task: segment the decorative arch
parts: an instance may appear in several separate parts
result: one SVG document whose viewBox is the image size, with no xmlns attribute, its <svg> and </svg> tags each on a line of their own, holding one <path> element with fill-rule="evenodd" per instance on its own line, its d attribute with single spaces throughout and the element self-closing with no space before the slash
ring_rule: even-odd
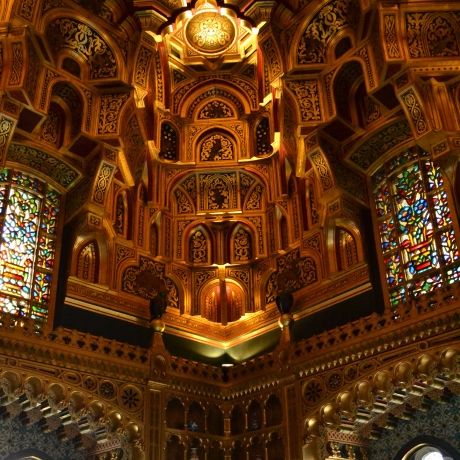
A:
<svg viewBox="0 0 460 460">
<path fill-rule="evenodd" d="M 233 161 L 237 160 L 238 150 L 238 144 L 233 135 L 226 130 L 222 129 L 213 129 L 205 132 L 199 137 L 196 143 L 197 161 L 203 162 L 228 161 Z"/>
<path fill-rule="evenodd" d="M 356 3 L 351 0 L 331 0 L 325 3 L 321 3 L 318 9 L 303 21 L 304 26 L 300 26 L 297 33 L 293 39 L 293 57 L 292 61 L 294 66 L 320 64 L 326 64 L 329 54 L 328 50 L 334 42 L 334 38 L 339 34 L 346 30 L 352 32 L 356 30 L 361 18 L 361 12 Z"/>
<path fill-rule="evenodd" d="M 185 236 L 188 242 L 187 255 L 187 260 L 193 264 L 205 264 L 207 265 L 213 263 L 213 241 L 212 234 L 206 226 L 201 224 L 195 227 Z"/>
<path fill-rule="evenodd" d="M 303 449 L 305 459 L 320 460 L 317 448 L 325 441 L 325 430 L 345 431 L 350 436 L 350 427 L 353 427 L 356 441 L 360 439 L 359 434 L 368 436 L 373 426 L 379 426 L 380 436 L 389 427 L 393 418 L 404 418 L 407 413 L 404 409 L 406 403 L 413 411 L 423 407 L 424 398 L 432 399 L 444 391 L 448 394 L 459 393 L 454 380 L 458 367 L 458 349 L 452 346 L 447 348 L 440 347 L 406 356 L 402 361 L 395 360 L 370 372 L 366 378 L 357 378 L 330 397 L 328 402 L 319 405 L 309 413 L 304 426 L 307 442 Z M 303 400 L 309 399 L 309 381 L 302 385 Z M 420 390 L 417 394 L 418 405 L 411 401 L 412 390 L 415 386 Z M 426 413 L 422 416 L 426 420 Z M 441 387 L 437 382 L 442 382 Z M 377 444 L 375 454 L 378 449 Z"/>
<path fill-rule="evenodd" d="M 200 94 L 206 94 L 206 97 L 211 97 L 221 90 L 230 95 L 230 100 L 235 100 L 236 105 L 238 100 L 244 109 L 244 114 L 249 114 L 252 109 L 256 109 L 258 103 L 257 92 L 251 81 L 245 78 L 230 75 L 225 80 L 216 78 L 210 80 L 206 77 L 200 78 L 192 82 L 186 82 L 176 88 L 173 97 L 173 113 L 177 114 L 184 118 L 188 116 L 189 112 L 189 108 Z"/>
<path fill-rule="evenodd" d="M 238 223 L 233 230 L 230 237 L 230 263 L 238 264 L 243 262 L 250 262 L 255 257 L 254 238 L 252 230 L 245 225 L 240 223 Z"/>
<path fill-rule="evenodd" d="M 187 108 L 187 117 L 196 121 L 203 121 L 211 119 L 236 119 L 245 113 L 245 108 L 242 102 L 239 94 L 235 93 L 234 89 L 225 87 L 220 85 L 211 88 L 207 85 L 194 92 L 194 96 Z"/>
<path fill-rule="evenodd" d="M 364 260 L 364 252 L 361 232 L 357 224 L 353 220 L 345 218 L 337 218 L 331 220 L 327 226 L 327 241 L 329 266 L 329 270 L 332 272 L 350 269 L 354 265 Z"/>
<path fill-rule="evenodd" d="M 61 436 L 68 439 L 74 439 L 76 429 L 80 441 L 88 434 L 92 436 L 94 445 L 96 439 L 102 440 L 111 438 L 114 442 L 112 449 L 137 460 L 144 460 L 142 437 L 143 429 L 142 423 L 130 416 L 129 412 L 111 402 L 105 401 L 96 394 L 86 391 L 80 387 L 51 378 L 50 375 L 42 376 L 28 373 L 23 370 L 19 373 L 16 369 L 3 366 L 0 369 L 0 384 L 4 394 L 0 406 L 8 413 L 16 414 L 11 419 L 19 420 L 28 417 L 26 409 L 33 409 L 38 421 L 34 426 L 40 426 L 49 431 L 61 430 Z M 124 390 L 136 391 L 140 402 L 143 394 L 140 389 L 129 384 Z M 69 414 L 72 425 L 69 431 L 65 428 L 69 426 Z"/>
<path fill-rule="evenodd" d="M 86 64 L 82 69 L 84 76 L 90 80 L 95 80 L 111 78 L 112 79 L 120 77 L 120 64 L 117 58 L 117 54 L 121 54 L 115 46 L 108 43 L 107 39 L 103 36 L 94 28 L 85 21 L 79 18 L 64 15 L 61 10 L 60 15 L 53 13 L 46 18 L 46 23 L 43 27 L 48 44 L 56 59 L 62 59 L 66 57 L 70 57 Z"/>
<path fill-rule="evenodd" d="M 244 289 L 238 283 L 233 280 L 226 279 L 224 283 L 217 280 L 211 281 L 206 285 L 202 289 L 198 300 L 200 305 L 202 305 L 202 316 L 210 321 L 225 324 L 238 320 L 243 315 L 246 310 L 247 305 L 247 295 Z"/>
<path fill-rule="evenodd" d="M 99 279 L 99 269 L 100 263 L 99 248 L 96 240 L 92 240 L 83 245 L 77 256 L 77 265 L 76 274 L 77 278 L 93 283 L 97 283 Z"/>
<path fill-rule="evenodd" d="M 358 124 L 357 108 L 355 104 L 355 95 L 360 83 L 364 80 L 364 72 L 362 64 L 359 60 L 353 59 L 343 64 L 334 76 L 332 85 L 333 91 L 333 98 L 337 116 L 348 124 L 353 126 Z M 350 130 L 346 131 L 351 135 L 353 131 Z M 336 133 L 335 137 L 338 138 Z"/>
</svg>

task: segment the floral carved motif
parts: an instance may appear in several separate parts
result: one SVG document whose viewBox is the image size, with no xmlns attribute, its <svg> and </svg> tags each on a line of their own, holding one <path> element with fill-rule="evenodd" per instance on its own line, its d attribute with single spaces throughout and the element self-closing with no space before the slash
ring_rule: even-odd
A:
<svg viewBox="0 0 460 460">
<path fill-rule="evenodd" d="M 190 239 L 190 261 L 193 263 L 208 263 L 208 240 L 205 233 L 201 230 L 197 229 L 192 235 Z"/>
<path fill-rule="evenodd" d="M 168 306 L 178 308 L 179 297 L 177 288 L 170 278 L 165 276 L 165 265 L 145 257 L 140 257 L 139 266 L 131 266 L 125 269 L 122 276 L 121 285 L 122 291 L 147 299 L 153 298 L 166 288 L 168 295 Z"/>
<path fill-rule="evenodd" d="M 8 150 L 7 156 L 8 160 L 17 162 L 33 168 L 47 175 L 62 186 L 66 188 L 70 188 L 80 176 L 79 172 L 66 163 L 43 151 L 19 144 L 11 144 Z"/>
<path fill-rule="evenodd" d="M 237 208 L 237 178 L 236 173 L 222 173 L 218 174 L 200 174 L 200 206 L 201 210 L 211 211 L 212 210 L 228 210 Z"/>
<path fill-rule="evenodd" d="M 201 144 L 200 159 L 202 161 L 234 160 L 234 144 L 232 140 L 227 136 L 221 133 L 214 133 L 206 137 L 205 137 Z"/>
<path fill-rule="evenodd" d="M 198 114 L 198 119 L 206 119 L 227 118 L 231 118 L 235 116 L 233 109 L 223 101 L 213 100 L 208 103 L 202 108 Z"/>
<path fill-rule="evenodd" d="M 95 30 L 83 23 L 71 18 L 62 17 L 56 19 L 47 26 L 46 35 L 49 43 L 54 52 L 59 52 L 61 48 L 68 48 L 75 52 L 88 62 L 90 70 L 90 79 L 97 79 L 115 77 L 117 74 L 117 66 L 115 56 L 113 52 L 101 36 Z"/>
<path fill-rule="evenodd" d="M 407 121 L 403 120 L 395 122 L 390 125 L 385 127 L 368 139 L 350 156 L 350 160 L 352 161 L 364 170 L 368 169 L 377 159 L 394 147 L 410 139 L 412 136 L 411 130 Z"/>
<path fill-rule="evenodd" d="M 250 232 L 249 232 L 243 228 L 239 228 L 234 236 L 233 252 L 234 260 L 237 261 L 249 261 L 252 257 L 252 240 Z"/>
<path fill-rule="evenodd" d="M 327 3 L 316 15 L 306 29 L 300 40 L 297 51 L 297 60 L 299 64 L 325 63 L 326 59 L 327 46 L 330 40 L 337 32 L 347 27 L 353 27 L 356 22 L 355 16 L 359 13 L 359 8 L 350 0 L 335 0 Z"/>
<path fill-rule="evenodd" d="M 290 90 L 294 93 L 295 97 L 299 104 L 300 115 L 303 122 L 321 121 L 322 117 L 321 111 L 319 91 L 319 82 L 316 80 L 296 80 L 294 81 L 289 81 L 287 85 Z"/>
<path fill-rule="evenodd" d="M 151 58 L 152 60 L 152 55 L 151 51 L 147 48 L 143 46 L 141 46 L 138 53 L 136 65 L 135 70 L 135 74 L 134 79 L 135 83 L 143 87 L 147 86 L 148 75 L 148 71 L 150 66 Z"/>
<path fill-rule="evenodd" d="M 120 94 L 109 94 L 101 96 L 100 108 L 98 122 L 98 134 L 106 134 L 117 133 L 118 127 L 118 122 L 121 110 L 122 107 L 129 97 L 129 93 L 124 93 Z"/>
<path fill-rule="evenodd" d="M 405 17 L 407 36 L 407 41 L 409 52 L 411 58 L 438 57 L 452 57 L 460 55 L 460 47 L 457 32 L 460 26 L 460 12 L 456 11 L 445 11 L 441 12 L 427 12 L 407 13 Z"/>
</svg>

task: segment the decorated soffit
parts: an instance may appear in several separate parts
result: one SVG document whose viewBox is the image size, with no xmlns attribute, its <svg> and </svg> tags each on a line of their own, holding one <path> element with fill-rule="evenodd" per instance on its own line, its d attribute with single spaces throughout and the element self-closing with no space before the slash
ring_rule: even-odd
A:
<svg viewBox="0 0 460 460">
<path fill-rule="evenodd" d="M 260 6 L 254 11 L 257 1 L 250 2 L 218 2 L 214 0 L 199 0 L 188 5 L 185 0 L 161 0 L 156 2 L 134 1 L 137 16 L 146 32 L 154 37 L 157 42 L 167 41 L 169 48 L 169 58 L 174 57 L 184 65 L 203 64 L 218 60 L 222 62 L 239 62 L 243 59 L 248 48 L 248 43 L 271 13 L 272 8 L 277 2 L 262 2 L 264 7 L 262 13 Z M 244 12 L 238 8 L 240 3 L 244 6 Z"/>
</svg>

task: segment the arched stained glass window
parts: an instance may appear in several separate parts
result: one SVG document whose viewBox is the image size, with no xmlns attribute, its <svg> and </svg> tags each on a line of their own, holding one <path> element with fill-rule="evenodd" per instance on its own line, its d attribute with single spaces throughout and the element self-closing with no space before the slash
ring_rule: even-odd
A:
<svg viewBox="0 0 460 460">
<path fill-rule="evenodd" d="M 393 306 L 410 297 L 415 297 L 431 292 L 442 285 L 454 283 L 460 279 L 460 266 L 459 255 L 447 197 L 440 169 L 430 159 L 428 154 L 417 148 L 413 148 L 386 163 L 373 177 L 373 187 L 381 244 L 390 296 L 390 301 Z"/>
<path fill-rule="evenodd" d="M 37 179 L 17 171 L 2 169 L 0 173 L 0 312 L 6 312 L 21 317 L 30 317 L 40 322 L 46 320 L 50 295 L 52 270 L 54 265 L 56 246 L 56 221 L 60 206 L 60 195 L 45 183 Z"/>
</svg>

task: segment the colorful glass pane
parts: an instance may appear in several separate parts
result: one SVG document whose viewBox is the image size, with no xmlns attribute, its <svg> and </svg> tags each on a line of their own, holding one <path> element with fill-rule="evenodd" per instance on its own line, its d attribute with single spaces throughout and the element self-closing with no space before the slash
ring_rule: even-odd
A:
<svg viewBox="0 0 460 460">
<path fill-rule="evenodd" d="M 409 296 L 414 297 L 429 293 L 443 284 L 455 282 L 460 279 L 460 268 L 451 265 L 459 265 L 459 255 L 446 192 L 443 188 L 443 179 L 440 169 L 429 160 L 426 153 L 414 148 L 391 160 L 374 175 L 374 189 L 375 205 L 391 304 L 395 305 Z"/>
<path fill-rule="evenodd" d="M 2 262 L 0 266 L 0 291 L 27 299 L 30 299 L 30 288 L 32 280 L 38 232 L 40 202 L 35 195 L 16 188 L 12 188 L 7 206 L 0 247 L 0 255 Z"/>
<path fill-rule="evenodd" d="M 21 317 L 28 316 L 41 321 L 46 319 L 50 295 L 51 277 L 56 250 L 55 236 L 57 215 L 59 211 L 60 203 L 59 195 L 38 179 L 16 171 L 9 171 L 4 169 L 0 171 L 0 206 L 4 217 L 1 222 L 0 233 L 0 312 L 5 312 Z"/>
<path fill-rule="evenodd" d="M 435 167 L 431 161 L 427 161 L 423 163 L 425 168 L 427 179 L 427 186 L 428 190 L 432 190 L 437 189 L 443 186 L 443 180 L 439 168 Z"/>
<path fill-rule="evenodd" d="M 432 196 L 432 204 L 435 215 L 437 226 L 441 228 L 447 225 L 451 225 L 452 221 L 450 211 L 447 200 L 447 195 L 445 191 L 440 191 L 440 192 Z"/>
</svg>

